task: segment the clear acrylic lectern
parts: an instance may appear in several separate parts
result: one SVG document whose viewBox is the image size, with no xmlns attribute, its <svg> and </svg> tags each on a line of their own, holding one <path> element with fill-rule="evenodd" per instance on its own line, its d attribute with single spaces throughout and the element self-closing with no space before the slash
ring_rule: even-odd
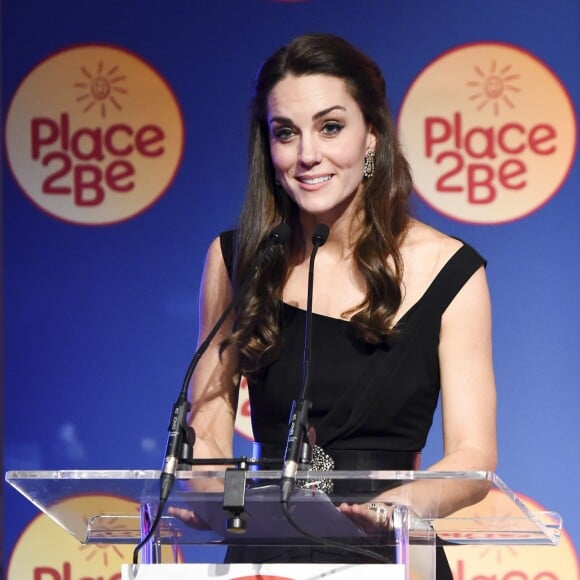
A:
<svg viewBox="0 0 580 580">
<path fill-rule="evenodd" d="M 402 577 L 409 579 L 412 566 L 421 568 L 420 578 L 435 578 L 435 546 L 449 541 L 454 544 L 527 544 L 557 545 L 563 522 L 558 514 L 551 512 L 533 512 L 513 493 L 495 473 L 487 472 L 383 471 L 298 471 L 298 484 L 291 497 L 290 510 L 295 524 L 311 536 L 330 543 L 345 546 L 345 554 L 374 553 L 404 570 Z M 90 471 L 9 471 L 5 480 L 49 517 L 84 544 L 138 544 L 147 534 L 158 507 L 160 472 L 132 470 Z M 204 529 L 196 529 L 165 512 L 151 542 L 142 550 L 142 564 L 161 564 L 162 547 L 169 545 L 177 552 L 182 545 L 211 545 L 302 546 L 313 543 L 287 521 L 280 504 L 280 470 L 244 470 L 243 501 L 237 513 L 224 509 L 223 484 L 227 469 L 214 471 L 179 471 L 167 507 L 191 510 L 207 524 Z M 336 508 L 341 502 L 362 503 L 373 501 L 368 489 L 396 491 L 397 503 L 391 508 L 389 532 L 364 532 Z M 449 513 L 450 500 L 473 492 L 502 494 L 506 508 L 503 513 L 465 516 Z M 114 511 L 119 497 L 129 500 L 132 507 L 125 514 Z M 328 494 L 316 490 L 319 481 L 331 482 L 334 491 Z M 67 502 L 67 497 L 86 497 L 84 502 Z M 233 520 L 242 523 L 242 529 L 231 526 Z M 140 579 L 134 568 L 129 577 Z"/>
</svg>

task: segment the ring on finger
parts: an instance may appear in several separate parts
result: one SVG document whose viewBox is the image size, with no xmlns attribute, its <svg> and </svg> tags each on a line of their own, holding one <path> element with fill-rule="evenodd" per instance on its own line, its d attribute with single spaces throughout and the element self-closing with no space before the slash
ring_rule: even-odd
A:
<svg viewBox="0 0 580 580">
<path fill-rule="evenodd" d="M 374 503 L 375 502 L 368 504 L 367 509 L 375 512 L 376 516 L 376 525 L 383 525 L 387 522 L 388 512 L 387 508 L 384 504 Z"/>
</svg>

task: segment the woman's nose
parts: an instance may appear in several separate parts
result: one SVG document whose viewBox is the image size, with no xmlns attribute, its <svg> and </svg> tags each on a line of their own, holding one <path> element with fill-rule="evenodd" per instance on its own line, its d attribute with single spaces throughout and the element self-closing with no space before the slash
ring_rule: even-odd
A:
<svg viewBox="0 0 580 580">
<path fill-rule="evenodd" d="M 315 138 L 302 136 L 299 151 L 299 159 L 300 163 L 307 167 L 313 166 L 319 163 L 322 159 L 322 153 L 319 147 L 319 144 Z"/>
</svg>

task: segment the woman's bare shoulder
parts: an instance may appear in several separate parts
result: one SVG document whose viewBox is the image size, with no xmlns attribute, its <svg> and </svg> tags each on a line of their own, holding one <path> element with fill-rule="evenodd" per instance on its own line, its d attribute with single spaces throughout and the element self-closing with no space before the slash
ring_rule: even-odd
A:
<svg viewBox="0 0 580 580">
<path fill-rule="evenodd" d="M 401 252 L 404 262 L 408 268 L 423 270 L 438 271 L 463 244 L 461 241 L 446 234 L 422 222 L 416 220 L 412 220 L 401 247 Z"/>
</svg>

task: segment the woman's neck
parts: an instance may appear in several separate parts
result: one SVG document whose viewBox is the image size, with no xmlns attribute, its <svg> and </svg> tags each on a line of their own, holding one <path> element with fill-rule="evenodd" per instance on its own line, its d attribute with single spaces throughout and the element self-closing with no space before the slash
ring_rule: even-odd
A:
<svg viewBox="0 0 580 580">
<path fill-rule="evenodd" d="M 344 212 L 337 216 L 333 215 L 329 213 L 319 215 L 305 214 L 300 214 L 300 222 L 302 227 L 303 245 L 306 256 L 310 254 L 312 250 L 312 236 L 315 229 L 318 224 L 326 224 L 329 228 L 329 235 L 327 240 L 324 245 L 325 254 L 335 254 L 337 258 L 351 256 L 354 244 L 359 234 L 361 226 L 361 221 L 360 217 L 355 216 L 353 212 Z"/>
</svg>

